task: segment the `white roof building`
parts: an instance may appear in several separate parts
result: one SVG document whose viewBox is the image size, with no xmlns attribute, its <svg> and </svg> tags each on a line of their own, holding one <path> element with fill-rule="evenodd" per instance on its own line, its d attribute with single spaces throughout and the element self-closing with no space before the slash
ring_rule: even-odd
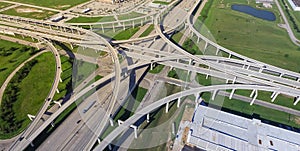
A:
<svg viewBox="0 0 300 151">
<path fill-rule="evenodd" d="M 236 150 L 241 151 L 268 150 L 291 151 L 300 151 L 300 134 L 296 132 L 291 131 L 263 123 L 256 119 L 249 119 L 228 113 L 207 107 L 203 106 L 199 106 L 196 110 L 194 114 L 193 121 L 190 127 L 190 131 L 188 137 L 188 143 L 196 146 L 201 149 L 208 150 Z"/>
</svg>

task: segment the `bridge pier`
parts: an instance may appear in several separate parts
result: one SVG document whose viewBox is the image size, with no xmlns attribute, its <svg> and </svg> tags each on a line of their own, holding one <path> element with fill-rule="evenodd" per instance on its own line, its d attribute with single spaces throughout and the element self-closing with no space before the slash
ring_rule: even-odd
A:
<svg viewBox="0 0 300 151">
<path fill-rule="evenodd" d="M 102 33 L 104 33 L 104 28 L 102 23 L 101 25 Z"/>
<path fill-rule="evenodd" d="M 215 55 L 218 55 L 219 51 L 219 48 L 217 48 Z"/>
<path fill-rule="evenodd" d="M 200 96 L 200 94 L 198 93 L 193 95 L 195 95 L 195 105 L 197 108 L 198 103 L 198 99 Z"/>
<path fill-rule="evenodd" d="M 101 141 L 98 137 L 97 140 L 98 144 L 102 143 L 101 142 Z"/>
<path fill-rule="evenodd" d="M 109 150 L 112 150 L 112 147 L 110 143 L 108 146 Z"/>
<path fill-rule="evenodd" d="M 143 20 L 141 20 L 141 26 L 143 26 Z"/>
<path fill-rule="evenodd" d="M 51 123 L 52 128 L 53 127 L 55 127 L 55 125 L 53 121 Z"/>
<path fill-rule="evenodd" d="M 60 93 L 59 89 L 57 87 L 56 92 L 59 93 Z"/>
<path fill-rule="evenodd" d="M 212 98 L 210 99 L 215 100 L 215 98 L 218 92 L 218 90 L 214 90 L 212 96 Z"/>
<path fill-rule="evenodd" d="M 234 95 L 235 89 L 232 89 L 231 93 L 230 94 L 229 99 L 232 99 L 233 95 Z"/>
<path fill-rule="evenodd" d="M 232 84 L 235 84 L 235 82 L 237 78 L 236 76 L 235 76 L 232 82 Z"/>
<path fill-rule="evenodd" d="M 208 42 L 205 43 L 204 51 L 205 53 L 205 49 L 206 50 L 208 46 Z"/>
<path fill-rule="evenodd" d="M 265 69 L 261 68 L 259 69 L 259 73 L 263 73 L 261 72 Z"/>
<path fill-rule="evenodd" d="M 272 98 L 271 102 L 274 102 L 277 97 L 279 94 L 279 92 L 277 92 L 273 95 L 272 93 L 273 96 L 270 97 Z"/>
<path fill-rule="evenodd" d="M 232 54 L 230 53 L 229 52 L 229 57 L 227 58 L 231 58 Z"/>
<path fill-rule="evenodd" d="M 34 120 L 36 116 L 29 114 L 27 114 L 27 115 L 32 122 Z"/>
<path fill-rule="evenodd" d="M 200 38 L 197 36 L 197 43 L 199 43 Z"/>
<path fill-rule="evenodd" d="M 137 139 L 138 136 L 137 131 L 138 127 L 134 125 L 130 125 L 130 128 L 133 128 L 134 130 L 135 139 Z M 124 123 L 123 121 L 119 120 L 118 119 L 118 124 L 119 126 Z"/>
<path fill-rule="evenodd" d="M 150 114 L 148 113 L 146 118 L 148 119 L 146 120 L 148 124 L 150 121 Z"/>
<path fill-rule="evenodd" d="M 255 94 L 250 104 L 251 105 L 253 105 L 254 102 L 258 95 L 258 94 L 257 90 L 253 91 L 255 92 Z"/>
<path fill-rule="evenodd" d="M 168 113 L 169 107 L 169 102 L 167 102 L 166 105 L 166 113 Z"/>
<path fill-rule="evenodd" d="M 150 66 L 150 70 L 153 70 L 153 63 L 151 63 Z"/>
<path fill-rule="evenodd" d="M 113 126 L 114 126 L 114 122 L 111 116 L 109 117 L 110 125 Z"/>
<path fill-rule="evenodd" d="M 193 59 L 189 59 L 189 65 L 191 65 L 193 61 Z"/>
<path fill-rule="evenodd" d="M 132 21 L 132 27 L 135 28 L 134 21 Z"/>
<path fill-rule="evenodd" d="M 123 24 L 123 30 L 126 30 L 125 25 L 125 21 Z"/>
<path fill-rule="evenodd" d="M 293 105 L 297 105 L 300 100 L 300 99 L 299 95 L 297 98 L 296 96 L 296 100 Z"/>
<path fill-rule="evenodd" d="M 60 108 L 62 106 L 60 102 L 56 101 L 53 101 L 54 103 L 59 105 Z"/>
<path fill-rule="evenodd" d="M 180 96 L 177 100 L 177 108 L 181 107 L 180 106 L 181 100 Z"/>
<path fill-rule="evenodd" d="M 115 32 L 115 28 L 114 23 L 112 23 L 113 31 L 114 32 Z"/>
<path fill-rule="evenodd" d="M 206 74 L 206 79 L 208 79 L 209 75 L 209 73 Z M 210 66 L 208 68 L 210 71 Z"/>
<path fill-rule="evenodd" d="M 30 142 L 30 146 L 33 147 L 34 147 L 34 146 L 33 142 Z"/>
</svg>

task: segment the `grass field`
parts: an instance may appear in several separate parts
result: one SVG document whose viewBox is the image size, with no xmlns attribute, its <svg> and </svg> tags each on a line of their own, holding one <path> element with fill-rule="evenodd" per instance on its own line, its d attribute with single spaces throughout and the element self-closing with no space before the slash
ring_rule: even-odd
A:
<svg viewBox="0 0 300 151">
<path fill-rule="evenodd" d="M 13 4 L 2 2 L 0 2 L 0 9 L 10 6 L 14 5 Z"/>
<path fill-rule="evenodd" d="M 295 46 L 290 40 L 285 30 L 276 25 L 281 22 L 278 11 L 274 4 L 272 9 L 266 9 L 273 12 L 274 12 L 277 17 L 277 20 L 272 22 L 256 18 L 246 14 L 231 10 L 230 5 L 237 3 L 247 4 L 247 1 L 226 0 L 228 1 L 216 0 L 213 2 L 207 18 L 204 22 L 214 36 L 216 40 L 219 44 L 236 52 L 254 59 L 296 72 L 300 72 L 300 65 L 298 61 L 300 57 L 300 49 Z M 255 1 L 252 0 L 250 5 L 255 7 Z"/>
<path fill-rule="evenodd" d="M 14 47 L 15 48 L 17 48 L 17 50 L 12 51 L 11 55 L 5 56 L 0 55 L 0 85 L 4 84 L 3 83 L 12 71 L 23 62 L 29 58 L 30 58 L 30 53 L 29 51 L 25 52 L 21 52 L 20 49 L 21 48 L 25 46 L 19 44 L 7 41 L 1 40 L 0 41 L 0 47 L 1 47 L 8 50 Z"/>
<path fill-rule="evenodd" d="M 129 37 L 132 37 L 140 28 L 141 27 L 137 27 L 133 28 L 130 28 L 123 31 L 121 31 L 112 38 L 115 40 L 126 40 L 131 38 Z"/>
<path fill-rule="evenodd" d="M 54 0 L 56 1 L 50 0 L 39 0 L 41 1 L 33 0 L 9 0 L 11 1 L 23 3 L 28 4 L 39 6 L 47 7 L 52 8 L 63 10 L 67 9 L 71 7 L 88 1 L 89 0 L 71 0 L 73 1 L 67 0 Z"/>
<path fill-rule="evenodd" d="M 160 64 L 156 65 L 153 69 L 154 70 L 149 70 L 149 73 L 156 74 L 160 73 L 163 69 L 165 66 Z"/>
<path fill-rule="evenodd" d="M 153 3 L 157 4 L 166 5 L 170 4 L 170 2 L 160 1 L 153 1 Z"/>
<path fill-rule="evenodd" d="M 20 6 L 6 10 L 0 13 L 3 14 L 15 16 L 18 16 L 23 17 L 37 19 L 44 19 L 48 18 L 53 15 L 57 13 L 56 12 L 45 10 L 38 9 L 30 7 L 24 6 Z M 27 10 L 32 10 L 32 12 L 27 12 Z"/>
<path fill-rule="evenodd" d="M 125 20 L 133 18 L 135 18 L 145 15 L 145 14 L 134 12 L 129 12 L 131 13 L 123 14 L 117 16 L 119 20 Z"/>
<path fill-rule="evenodd" d="M 18 83 L 14 83 L 18 88 L 18 90 L 15 103 L 13 101 L 13 111 L 15 115 L 15 120 L 21 123 L 20 128 L 12 133 L 1 135 L 1 138 L 9 138 L 19 133 L 26 128 L 30 121 L 26 114 L 35 115 L 43 104 L 52 86 L 53 81 L 55 73 L 55 61 L 51 52 L 48 52 L 41 55 L 36 58 L 37 62 L 31 69 L 27 76 L 22 80 Z M 6 91 L 4 97 L 4 99 L 6 95 Z"/>
<path fill-rule="evenodd" d="M 272 109 L 266 108 L 261 106 L 255 105 L 250 106 L 249 103 L 238 100 L 232 99 L 231 100 L 227 97 L 220 96 L 216 96 L 216 99 L 212 102 L 213 101 L 208 102 L 209 99 L 210 101 L 211 94 L 209 93 L 204 93 L 202 96 L 204 99 L 206 103 L 210 103 L 210 105 L 214 105 L 221 106 L 224 111 L 236 114 L 236 115 L 240 115 L 249 118 L 254 118 L 263 120 L 263 121 L 272 123 L 272 122 L 276 123 L 280 123 L 283 124 L 297 128 L 300 128 L 300 127 L 299 123 L 296 123 L 296 120 L 300 117 L 294 117 L 296 116 L 287 113 Z"/>
<path fill-rule="evenodd" d="M 144 37 L 149 35 L 154 29 L 154 25 L 152 24 L 138 37 Z"/>
<path fill-rule="evenodd" d="M 100 22 L 104 22 L 115 21 L 115 18 L 112 16 L 95 17 L 87 17 L 79 16 L 81 17 L 73 18 L 72 19 L 67 21 L 67 23 L 89 23 Z"/>
</svg>

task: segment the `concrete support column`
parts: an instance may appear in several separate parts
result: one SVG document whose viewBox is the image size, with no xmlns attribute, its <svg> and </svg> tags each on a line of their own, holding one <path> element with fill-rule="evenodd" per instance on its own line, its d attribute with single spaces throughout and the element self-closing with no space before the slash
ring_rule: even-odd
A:
<svg viewBox="0 0 300 151">
<path fill-rule="evenodd" d="M 208 46 L 208 42 L 205 43 L 204 52 L 206 50 Z"/>
<path fill-rule="evenodd" d="M 232 84 L 234 84 L 237 78 L 236 76 L 235 76 L 232 82 Z"/>
<path fill-rule="evenodd" d="M 135 28 L 134 21 L 132 23 L 132 27 Z"/>
<path fill-rule="evenodd" d="M 143 26 L 143 20 L 141 20 L 141 26 Z"/>
<path fill-rule="evenodd" d="M 54 103 L 59 105 L 60 108 L 62 106 L 60 102 L 56 101 L 53 101 Z"/>
<path fill-rule="evenodd" d="M 125 25 L 125 21 L 123 24 L 123 30 L 126 30 Z"/>
<path fill-rule="evenodd" d="M 299 95 L 297 98 L 296 96 L 296 100 L 293 105 L 297 105 L 297 104 L 300 100 L 300 99 Z"/>
<path fill-rule="evenodd" d="M 193 95 L 195 95 L 195 104 L 197 107 L 198 103 L 198 99 L 200 95 L 199 93 Z"/>
<path fill-rule="evenodd" d="M 215 55 L 218 55 L 219 51 L 219 48 L 217 48 Z"/>
<path fill-rule="evenodd" d="M 30 142 L 30 146 L 33 147 L 34 147 L 34 146 L 33 142 Z"/>
<path fill-rule="evenodd" d="M 114 122 L 111 116 L 110 115 L 109 122 L 110 120 L 110 125 L 113 126 L 114 126 Z"/>
<path fill-rule="evenodd" d="M 115 32 L 115 27 L 113 22 L 112 26 L 113 28 L 113 32 Z"/>
<path fill-rule="evenodd" d="M 246 69 L 249 70 L 250 69 L 250 65 L 248 65 Z"/>
<path fill-rule="evenodd" d="M 197 43 L 199 43 L 200 38 L 197 36 Z"/>
<path fill-rule="evenodd" d="M 53 121 L 51 123 L 52 128 L 53 127 L 55 127 L 55 125 Z"/>
<path fill-rule="evenodd" d="M 264 68 L 260 68 L 259 71 L 259 73 L 262 73 L 263 69 Z"/>
<path fill-rule="evenodd" d="M 232 99 L 233 95 L 234 95 L 235 89 L 232 89 L 231 93 L 230 94 L 229 99 Z"/>
<path fill-rule="evenodd" d="M 279 92 L 276 92 L 274 96 L 273 94 L 273 97 L 270 98 L 272 98 L 271 102 L 274 102 L 275 100 L 279 94 Z"/>
<path fill-rule="evenodd" d="M 167 103 L 166 104 L 166 113 L 168 113 L 169 106 L 169 102 Z"/>
<path fill-rule="evenodd" d="M 134 135 L 136 140 L 138 136 L 137 131 L 137 126 L 135 126 L 131 125 L 131 126 L 134 130 Z"/>
<path fill-rule="evenodd" d="M 218 90 L 214 90 L 212 96 L 212 98 L 210 99 L 214 100 L 218 92 Z"/>
<path fill-rule="evenodd" d="M 102 23 L 101 25 L 102 33 L 104 33 L 104 28 Z"/>
<path fill-rule="evenodd" d="M 206 77 L 207 80 L 209 76 L 209 75 L 207 72 Z M 210 66 L 208 68 L 210 71 Z"/>
<path fill-rule="evenodd" d="M 32 41 L 34 41 L 34 39 L 35 38 L 31 37 Z"/>
<path fill-rule="evenodd" d="M 191 65 L 193 61 L 193 59 L 189 59 L 189 65 Z"/>
<path fill-rule="evenodd" d="M 92 25 L 88 25 L 90 26 L 90 30 L 93 30 Z"/>
<path fill-rule="evenodd" d="M 108 146 L 109 150 L 112 150 L 112 147 L 110 143 Z"/>
<path fill-rule="evenodd" d="M 101 142 L 101 141 L 98 137 L 97 140 L 98 144 L 102 143 Z"/>
<path fill-rule="evenodd" d="M 177 100 L 177 108 L 181 107 L 180 106 L 181 100 L 180 96 Z"/>
<path fill-rule="evenodd" d="M 150 70 L 153 70 L 153 63 L 151 63 L 150 66 Z"/>
<path fill-rule="evenodd" d="M 250 95 L 250 97 L 253 97 L 254 93 L 255 93 L 256 89 L 253 89 Z"/>
<path fill-rule="evenodd" d="M 35 118 L 35 116 L 30 114 L 27 114 L 28 117 L 32 122 Z"/>
<path fill-rule="evenodd" d="M 70 43 L 71 50 L 72 49 L 74 49 L 72 43 Z"/>
<path fill-rule="evenodd" d="M 173 66 L 170 66 L 170 72 L 173 68 Z"/>
<path fill-rule="evenodd" d="M 254 105 L 253 104 L 258 95 L 257 89 L 256 91 L 255 89 L 255 94 L 250 104 L 250 105 Z"/>
<path fill-rule="evenodd" d="M 149 112 L 146 116 L 148 117 L 146 117 L 147 119 L 147 123 L 151 122 L 150 121 L 150 115 Z"/>
<path fill-rule="evenodd" d="M 232 54 L 230 53 L 229 52 L 229 57 L 227 58 L 231 58 Z"/>
<path fill-rule="evenodd" d="M 59 93 L 60 93 L 59 89 L 57 87 L 56 92 Z"/>
</svg>

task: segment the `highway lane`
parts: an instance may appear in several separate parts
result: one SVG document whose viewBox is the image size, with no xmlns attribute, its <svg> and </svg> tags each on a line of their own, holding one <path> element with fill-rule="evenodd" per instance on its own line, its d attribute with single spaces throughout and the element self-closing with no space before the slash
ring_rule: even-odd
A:
<svg viewBox="0 0 300 151">
<path fill-rule="evenodd" d="M 171 95 L 157 101 L 145 107 L 137 112 L 124 122 L 123 124 L 119 126 L 106 137 L 104 139 L 95 149 L 97 151 L 101 151 L 105 149 L 107 145 L 111 142 L 117 137 L 124 131 L 128 129 L 130 125 L 134 124 L 135 122 L 147 114 L 152 112 L 154 110 L 161 106 L 165 105 L 166 103 L 171 102 L 180 97 L 184 97 L 190 95 L 198 94 L 204 92 L 208 92 L 216 90 L 237 89 L 254 89 L 266 91 L 285 91 L 285 93 L 288 93 L 284 90 L 272 87 L 265 86 L 251 85 L 240 85 L 234 84 L 232 85 L 218 85 L 202 87 L 197 88 L 188 90 Z"/>
<path fill-rule="evenodd" d="M 300 46 L 299 42 L 300 44 L 300 42 L 295 36 L 291 28 L 287 18 L 284 13 L 281 6 L 278 1 L 279 0 L 273 0 L 275 1 L 275 5 L 276 4 L 281 16 L 283 19 L 285 23 L 286 28 L 284 29 L 286 29 L 289 36 L 291 40 L 295 45 Z"/>
</svg>

